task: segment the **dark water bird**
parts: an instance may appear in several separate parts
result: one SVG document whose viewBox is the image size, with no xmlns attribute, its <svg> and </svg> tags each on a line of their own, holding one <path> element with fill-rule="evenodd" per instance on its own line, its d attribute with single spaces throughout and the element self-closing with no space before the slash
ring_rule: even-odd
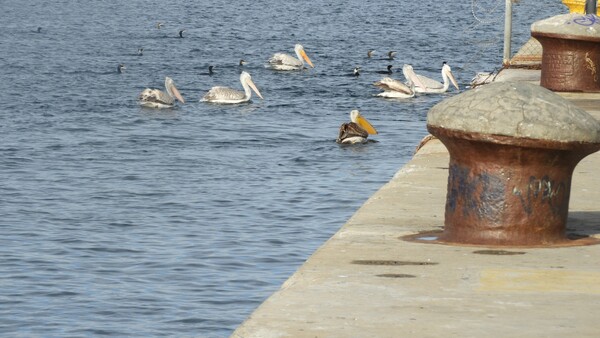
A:
<svg viewBox="0 0 600 338">
<path fill-rule="evenodd" d="M 179 37 L 181 38 L 185 37 L 183 35 L 183 33 L 187 30 L 183 29 L 179 31 Z"/>
<path fill-rule="evenodd" d="M 161 29 L 164 25 L 163 23 L 159 22 L 156 24 L 157 29 Z"/>
<path fill-rule="evenodd" d="M 387 57 L 388 60 L 392 60 L 394 59 L 397 52 L 395 51 L 389 51 L 387 55 L 388 55 L 388 59 Z"/>
<path fill-rule="evenodd" d="M 137 54 L 138 56 L 142 56 L 143 54 L 144 48 L 138 48 Z"/>
<path fill-rule="evenodd" d="M 373 135 L 378 133 L 374 127 L 370 123 L 367 119 L 362 116 L 358 110 L 352 110 L 350 113 L 350 118 L 351 122 L 343 123 L 340 127 L 338 135 L 336 142 L 341 144 L 345 144 L 366 143 L 369 134 Z"/>
<path fill-rule="evenodd" d="M 391 74 L 393 73 L 392 68 L 393 66 L 392 65 L 388 65 L 386 71 L 379 71 L 376 73 L 383 74 Z"/>
<path fill-rule="evenodd" d="M 42 29 L 42 27 L 38 27 L 36 32 L 39 33 L 41 33 Z"/>
<path fill-rule="evenodd" d="M 244 59 L 240 59 L 239 64 L 239 66 L 243 66 L 247 64 L 247 63 Z"/>
<path fill-rule="evenodd" d="M 353 70 L 353 73 L 349 75 L 356 77 L 360 76 L 360 72 L 361 68 L 360 66 L 356 66 Z"/>
<path fill-rule="evenodd" d="M 117 67 L 117 72 L 119 73 L 123 73 L 123 70 L 127 69 L 126 68 L 124 64 L 119 64 Z"/>
<path fill-rule="evenodd" d="M 367 54 L 367 58 L 371 58 L 373 54 L 374 50 L 368 50 Z"/>
</svg>

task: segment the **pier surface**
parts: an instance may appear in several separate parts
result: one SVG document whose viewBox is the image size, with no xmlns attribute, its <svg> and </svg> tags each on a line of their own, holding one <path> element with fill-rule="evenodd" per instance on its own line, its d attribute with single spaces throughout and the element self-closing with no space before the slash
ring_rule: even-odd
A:
<svg viewBox="0 0 600 338">
<path fill-rule="evenodd" d="M 441 245 L 403 240 L 404 236 L 426 231 L 439 231 L 443 228 L 449 156 L 444 145 L 434 138 L 426 143 L 403 168 L 362 206 L 333 237 L 325 243 L 269 298 L 233 333 L 232 337 L 480 337 L 598 337 L 600 333 L 600 245 L 547 248 L 511 248 Z M 587 157 L 574 170 L 567 233 L 600 238 L 600 151 Z M 600 120 L 600 94 L 558 93 L 596 117 Z M 539 83 L 539 71 L 508 69 L 499 75 L 495 81 L 517 80 Z"/>
</svg>

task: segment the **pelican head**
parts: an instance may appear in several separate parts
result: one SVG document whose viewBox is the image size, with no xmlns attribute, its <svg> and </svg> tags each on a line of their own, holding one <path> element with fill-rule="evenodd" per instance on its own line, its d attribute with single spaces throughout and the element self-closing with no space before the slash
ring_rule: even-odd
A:
<svg viewBox="0 0 600 338">
<path fill-rule="evenodd" d="M 240 81 L 245 88 L 245 84 L 249 86 L 261 99 L 264 99 L 260 92 L 252 80 L 251 76 L 248 72 L 242 71 L 240 75 Z"/>
<path fill-rule="evenodd" d="M 448 65 L 446 61 L 443 62 L 442 72 L 442 76 L 448 78 L 457 90 L 460 90 L 456 80 L 449 65 Z"/>
<path fill-rule="evenodd" d="M 176 87 L 173 81 L 170 77 L 166 77 L 165 80 L 165 87 L 167 92 L 171 97 L 175 97 L 176 99 L 182 103 L 186 103 Z"/>
<path fill-rule="evenodd" d="M 414 92 L 414 86 L 419 86 L 417 87 L 425 88 L 425 86 L 419 78 L 414 71 L 413 66 L 409 64 L 404 64 L 402 70 L 402 72 L 409 86 Z"/>
<path fill-rule="evenodd" d="M 369 134 L 373 135 L 378 133 L 376 130 L 370 123 L 367 119 L 362 116 L 358 110 L 352 110 L 350 113 L 350 118 L 351 122 L 353 122 L 359 125 Z"/>
<path fill-rule="evenodd" d="M 303 46 L 300 44 L 296 44 L 295 47 L 295 51 L 299 59 L 302 60 L 306 61 L 310 66 L 314 68 L 314 66 L 313 64 L 305 52 Z"/>
<path fill-rule="evenodd" d="M 120 73 L 122 73 L 124 69 L 126 69 L 125 65 L 123 64 L 119 64 L 117 68 L 117 72 Z"/>
</svg>

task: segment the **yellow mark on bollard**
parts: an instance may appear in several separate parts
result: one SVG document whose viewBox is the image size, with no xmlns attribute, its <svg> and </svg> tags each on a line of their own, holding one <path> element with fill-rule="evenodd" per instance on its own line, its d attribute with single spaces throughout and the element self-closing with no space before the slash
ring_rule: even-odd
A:
<svg viewBox="0 0 600 338">
<path fill-rule="evenodd" d="M 558 292 L 565 293 L 596 294 L 600 294 L 600 272 L 565 270 L 518 269 L 486 269 L 481 272 L 479 291 L 486 292 L 523 292 L 546 293 Z"/>
<path fill-rule="evenodd" d="M 589 52 L 586 52 L 585 58 L 586 64 L 587 62 L 586 69 L 587 69 L 591 71 L 591 73 L 594 78 L 594 82 L 598 82 L 598 78 L 596 66 L 593 61 L 589 56 Z"/>
</svg>

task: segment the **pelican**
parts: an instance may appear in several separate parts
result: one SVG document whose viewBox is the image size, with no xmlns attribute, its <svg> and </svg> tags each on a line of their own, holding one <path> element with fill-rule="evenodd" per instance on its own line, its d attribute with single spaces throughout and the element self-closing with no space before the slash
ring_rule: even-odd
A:
<svg viewBox="0 0 600 338">
<path fill-rule="evenodd" d="M 406 83 L 393 79 L 389 77 L 386 77 L 381 80 L 374 83 L 374 85 L 384 90 L 382 93 L 377 94 L 377 96 L 389 98 L 411 98 L 415 96 L 415 86 L 417 85 L 422 86 L 420 79 L 415 75 L 411 65 L 404 65 L 402 71 L 407 81 Z"/>
<path fill-rule="evenodd" d="M 247 102 L 251 100 L 251 88 L 262 100 L 263 97 L 253 82 L 249 73 L 242 71 L 240 77 L 240 81 L 245 91 L 243 92 L 226 87 L 216 86 L 209 90 L 200 101 L 205 102 L 227 104 L 233 104 Z"/>
<path fill-rule="evenodd" d="M 393 65 L 388 65 L 386 71 L 379 71 L 376 73 L 383 74 L 391 74 L 393 73 L 392 69 Z"/>
<path fill-rule="evenodd" d="M 166 93 L 157 89 L 153 89 L 147 88 L 142 91 L 139 96 L 140 104 L 142 106 L 152 108 L 169 108 L 173 107 L 175 103 L 175 99 L 179 100 L 182 104 L 185 102 L 183 98 L 180 93 L 175 86 L 173 80 L 169 77 L 165 77 L 165 85 Z"/>
<path fill-rule="evenodd" d="M 123 73 L 123 70 L 126 69 L 125 65 L 123 64 L 119 64 L 117 67 L 117 72 L 119 73 Z"/>
<path fill-rule="evenodd" d="M 444 61 L 443 66 L 441 72 L 443 80 L 443 84 L 435 80 L 419 75 L 415 74 L 411 67 L 410 71 L 419 79 L 422 85 L 415 83 L 415 91 L 418 93 L 442 93 L 446 92 L 449 88 L 451 82 L 454 87 L 458 90 L 460 90 L 456 80 L 453 74 L 449 65 Z"/>
<path fill-rule="evenodd" d="M 296 44 L 294 49 L 297 56 L 296 58 L 288 54 L 281 53 L 277 53 L 272 56 L 268 61 L 271 67 L 276 70 L 299 70 L 304 68 L 304 60 L 312 67 L 314 67 L 314 65 L 306 54 L 302 45 Z"/>
<path fill-rule="evenodd" d="M 362 116 L 358 110 L 352 110 L 350 113 L 350 118 L 351 122 L 347 123 L 343 123 L 340 127 L 338 137 L 336 140 L 337 143 L 344 144 L 366 143 L 369 134 L 373 135 L 378 133 L 374 127 L 369 123 L 367 119 Z"/>
</svg>

